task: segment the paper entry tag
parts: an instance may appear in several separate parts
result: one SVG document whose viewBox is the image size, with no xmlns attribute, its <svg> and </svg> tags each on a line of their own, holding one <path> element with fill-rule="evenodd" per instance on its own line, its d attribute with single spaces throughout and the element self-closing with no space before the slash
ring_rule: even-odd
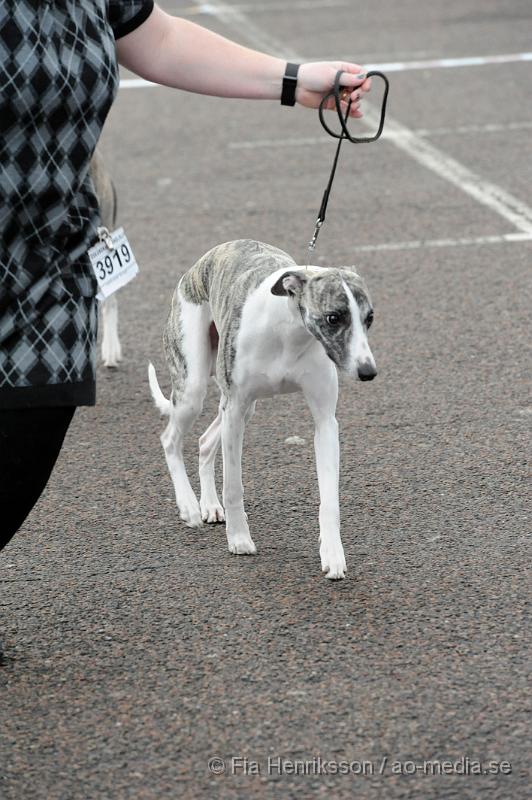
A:
<svg viewBox="0 0 532 800">
<path fill-rule="evenodd" d="M 139 268 L 130 245 L 122 227 L 107 235 L 103 240 L 89 249 L 88 253 L 92 267 L 98 283 L 99 290 L 96 299 L 103 300 L 132 280 L 139 273 Z M 113 247 L 108 247 L 112 243 Z"/>
</svg>

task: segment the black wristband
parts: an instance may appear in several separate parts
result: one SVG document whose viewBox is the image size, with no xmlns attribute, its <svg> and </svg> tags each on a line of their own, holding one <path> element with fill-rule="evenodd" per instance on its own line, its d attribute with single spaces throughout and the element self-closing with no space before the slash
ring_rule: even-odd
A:
<svg viewBox="0 0 532 800">
<path fill-rule="evenodd" d="M 296 101 L 295 97 L 297 84 L 297 76 L 300 64 L 287 63 L 282 85 L 281 102 L 282 105 L 294 106 Z"/>
</svg>

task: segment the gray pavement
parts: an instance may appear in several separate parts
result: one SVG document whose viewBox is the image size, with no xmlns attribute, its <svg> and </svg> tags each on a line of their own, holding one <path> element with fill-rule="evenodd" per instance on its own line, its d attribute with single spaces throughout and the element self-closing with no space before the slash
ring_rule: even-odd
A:
<svg viewBox="0 0 532 800">
<path fill-rule="evenodd" d="M 259 554 L 254 558 L 229 556 L 222 526 L 192 531 L 179 522 L 158 436 L 163 426 L 151 402 L 146 379 L 147 361 L 154 360 L 164 391 L 168 388 L 160 337 L 177 277 L 213 244 L 239 237 L 259 238 L 302 258 L 334 153 L 314 113 L 257 103 L 202 98 L 159 88 L 121 89 L 104 134 L 103 150 L 118 187 L 121 215 L 142 271 L 119 298 L 124 361 L 118 372 L 99 369 L 98 406 L 78 411 L 50 485 L 31 516 L 0 558 L 0 614 L 7 662 L 0 672 L 0 795 L 4 800 L 122 798 L 488 798 L 529 798 L 529 647 L 526 607 L 528 453 L 532 412 L 529 391 L 530 262 L 532 230 L 531 63 L 510 63 L 391 72 L 390 118 L 416 132 L 413 152 L 425 142 L 439 151 L 432 168 L 389 137 L 368 148 L 345 146 L 318 252 L 320 263 L 356 263 L 370 286 L 377 314 L 370 338 L 380 374 L 371 385 L 344 384 L 339 404 L 342 456 L 341 494 L 343 537 L 348 563 L 347 580 L 332 584 L 320 575 L 311 416 L 298 396 L 263 401 L 247 432 L 243 466 L 247 508 Z M 262 37 L 292 56 L 357 58 L 374 63 L 518 53 L 529 49 L 532 8 L 525 2 L 386 0 L 368 4 L 318 1 L 286 3 L 246 0 L 235 13 L 203 14 L 187 0 L 161 5 L 252 46 Z M 424 761 L 498 761 L 500 774 L 435 774 Z M 217 399 L 213 390 L 186 452 L 194 473 L 197 436 L 214 415 Z M 286 761 L 353 761 L 347 775 L 315 762 L 295 776 Z M 467 169 L 456 182 L 441 174 L 449 156 Z M 215 756 L 225 760 L 226 774 L 209 773 L 208 760 Z M 513 195 L 494 205 L 489 182 Z M 464 190 L 470 170 L 477 176 L 476 197 Z M 306 440 L 300 447 L 284 443 L 293 434 Z"/>
</svg>

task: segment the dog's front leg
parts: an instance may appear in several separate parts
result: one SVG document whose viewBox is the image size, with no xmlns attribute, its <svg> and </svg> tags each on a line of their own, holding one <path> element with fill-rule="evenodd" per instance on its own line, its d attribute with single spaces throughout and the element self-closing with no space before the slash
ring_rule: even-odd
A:
<svg viewBox="0 0 532 800">
<path fill-rule="evenodd" d="M 222 424 L 221 428 L 223 461 L 223 502 L 225 510 L 226 530 L 229 552 L 237 554 L 256 554 L 256 548 L 250 534 L 243 501 L 242 469 L 241 465 L 245 418 L 250 407 L 234 398 L 226 400 L 222 413 Z"/>
<path fill-rule="evenodd" d="M 320 528 L 320 554 L 322 571 L 327 573 L 328 579 L 341 579 L 345 576 L 346 568 L 345 557 L 340 535 L 339 482 L 339 449 L 338 426 L 335 415 L 338 392 L 338 381 L 336 369 L 331 362 L 328 380 L 315 381 L 302 389 L 314 419 L 315 427 L 315 435 L 314 440 L 317 472 L 320 496 L 319 524 Z"/>
</svg>

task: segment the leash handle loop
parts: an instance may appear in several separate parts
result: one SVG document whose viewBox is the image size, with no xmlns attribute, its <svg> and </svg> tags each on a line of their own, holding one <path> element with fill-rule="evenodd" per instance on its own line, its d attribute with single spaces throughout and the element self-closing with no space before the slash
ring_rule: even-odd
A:
<svg viewBox="0 0 532 800">
<path fill-rule="evenodd" d="M 352 100 L 349 101 L 345 118 L 342 113 L 340 96 L 342 71 L 338 71 L 336 75 L 333 90 L 322 99 L 319 108 L 319 118 L 322 126 L 331 137 L 339 139 L 347 139 L 353 143 L 370 143 L 375 141 L 380 138 L 383 130 L 389 89 L 389 82 L 387 77 L 380 71 L 374 70 L 367 73 L 366 77 L 378 77 L 382 79 L 384 83 L 384 91 L 381 108 L 380 120 L 377 132 L 373 136 L 365 137 L 356 137 L 351 135 L 347 126 L 347 122 Z M 325 107 L 330 98 L 334 98 L 336 110 L 341 127 L 341 133 L 336 132 L 326 123 L 324 115 Z"/>
</svg>

